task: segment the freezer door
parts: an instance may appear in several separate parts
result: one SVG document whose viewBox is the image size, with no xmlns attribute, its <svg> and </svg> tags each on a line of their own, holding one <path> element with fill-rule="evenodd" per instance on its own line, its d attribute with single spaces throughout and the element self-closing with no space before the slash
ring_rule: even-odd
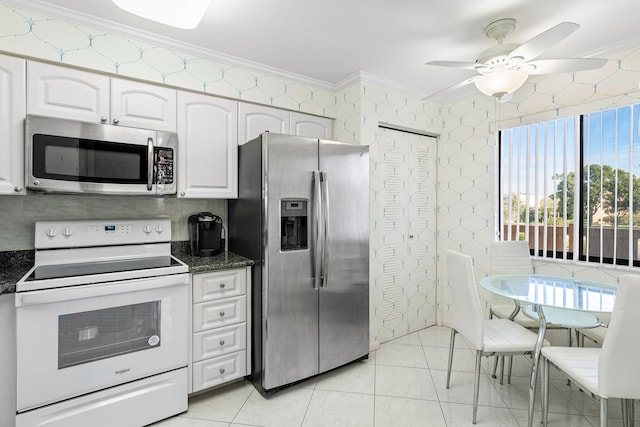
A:
<svg viewBox="0 0 640 427">
<path fill-rule="evenodd" d="M 320 289 L 319 312 L 320 373 L 329 370 L 367 355 L 369 351 L 369 160 L 368 147 L 320 140 L 319 148 L 320 158 L 319 164 L 322 175 L 323 205 L 326 233 L 322 266 L 323 278 Z"/>
<path fill-rule="evenodd" d="M 266 219 L 265 235 L 266 252 L 263 278 L 263 370 L 262 387 L 267 390 L 281 386 L 318 374 L 318 292 L 314 279 L 314 226 L 317 222 L 316 212 L 313 208 L 314 190 L 313 176 L 318 167 L 318 140 L 270 133 L 264 135 L 265 183 L 263 191 L 266 199 Z"/>
</svg>

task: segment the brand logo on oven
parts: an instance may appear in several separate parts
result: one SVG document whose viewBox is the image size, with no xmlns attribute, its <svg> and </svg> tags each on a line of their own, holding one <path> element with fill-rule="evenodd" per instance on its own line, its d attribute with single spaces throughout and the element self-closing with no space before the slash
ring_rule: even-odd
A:
<svg viewBox="0 0 640 427">
<path fill-rule="evenodd" d="M 116 371 L 115 370 L 115 374 L 118 375 L 123 374 L 130 371 L 130 369 L 128 368 L 124 369 Z"/>
</svg>

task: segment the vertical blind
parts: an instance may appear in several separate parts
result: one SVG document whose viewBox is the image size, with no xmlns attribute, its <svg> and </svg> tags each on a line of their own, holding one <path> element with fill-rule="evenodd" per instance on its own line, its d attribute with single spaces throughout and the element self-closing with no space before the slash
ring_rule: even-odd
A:
<svg viewBox="0 0 640 427">
<path fill-rule="evenodd" d="M 578 119 L 574 118 L 567 118 L 503 130 L 500 134 L 500 176 L 499 183 L 501 226 L 499 232 L 502 240 L 527 240 L 534 254 L 544 257 L 572 258 L 575 243 L 572 237 L 574 212 L 573 194 L 575 194 L 574 181 L 579 145 L 576 140 Z"/>
<path fill-rule="evenodd" d="M 585 260 L 591 262 L 640 266 L 640 174 L 640 129 L 638 125 L 640 113 L 640 104 L 503 130 L 499 136 L 499 151 L 500 239 L 505 240 L 528 240 L 533 254 L 542 257 Z"/>
</svg>

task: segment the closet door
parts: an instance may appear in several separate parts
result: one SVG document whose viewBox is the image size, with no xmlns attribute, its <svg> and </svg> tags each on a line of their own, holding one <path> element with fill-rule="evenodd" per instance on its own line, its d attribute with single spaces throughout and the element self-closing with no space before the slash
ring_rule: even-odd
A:
<svg viewBox="0 0 640 427">
<path fill-rule="evenodd" d="M 378 173 L 372 183 L 373 194 L 371 207 L 372 251 L 372 278 L 374 287 L 375 321 L 385 326 L 376 332 L 383 341 L 435 324 L 436 302 L 436 255 L 435 251 L 436 235 L 436 140 L 425 136 L 380 128 L 378 141 L 372 161 Z"/>
</svg>

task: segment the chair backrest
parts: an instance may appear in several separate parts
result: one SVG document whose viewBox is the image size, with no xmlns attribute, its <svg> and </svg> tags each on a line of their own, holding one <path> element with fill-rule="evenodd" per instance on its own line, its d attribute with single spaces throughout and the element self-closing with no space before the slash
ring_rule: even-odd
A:
<svg viewBox="0 0 640 427">
<path fill-rule="evenodd" d="M 620 278 L 614 306 L 599 360 L 598 376 L 599 392 L 600 396 L 606 398 L 640 399 L 640 333 L 638 329 L 640 325 L 640 275 L 627 275 Z"/>
<path fill-rule="evenodd" d="M 490 274 L 529 274 L 534 272 L 530 254 L 529 245 L 527 241 L 493 241 L 490 247 Z"/>
<path fill-rule="evenodd" d="M 447 250 L 447 263 L 448 279 L 451 296 L 451 305 L 452 327 L 458 331 L 475 349 L 482 350 L 484 346 L 483 316 L 474 276 L 472 261 L 471 257 L 456 251 Z"/>
</svg>

